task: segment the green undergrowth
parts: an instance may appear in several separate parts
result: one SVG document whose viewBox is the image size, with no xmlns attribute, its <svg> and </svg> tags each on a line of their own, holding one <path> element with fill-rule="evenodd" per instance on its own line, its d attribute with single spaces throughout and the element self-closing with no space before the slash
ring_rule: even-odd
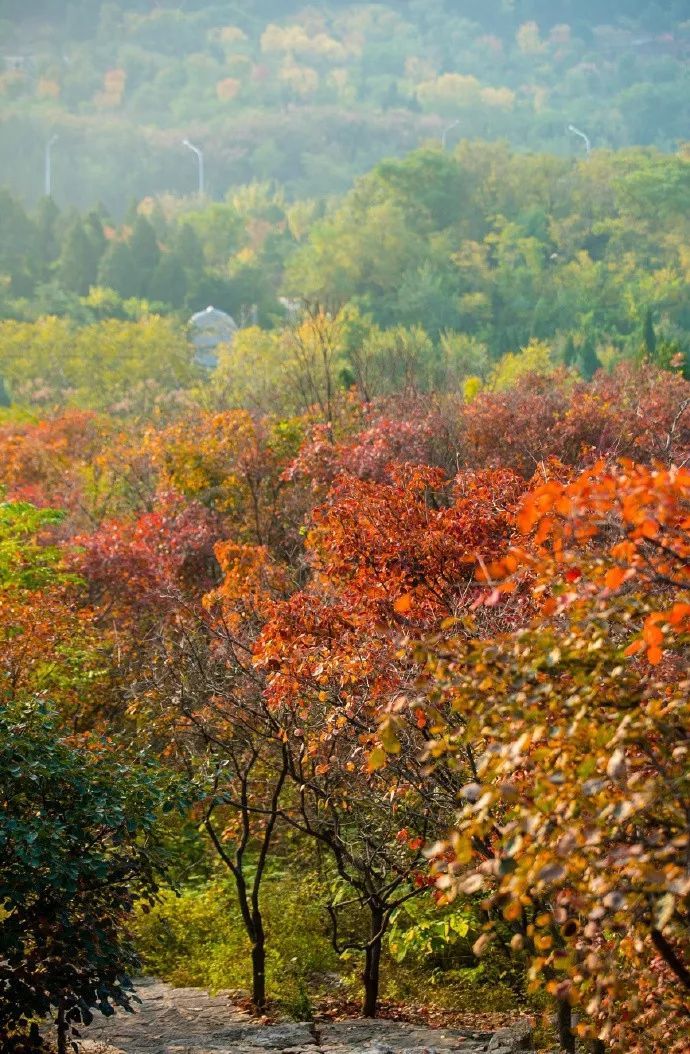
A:
<svg viewBox="0 0 690 1054">
<path fill-rule="evenodd" d="M 525 1006 L 522 971 L 509 957 L 498 956 L 479 963 L 472 954 L 473 924 L 457 924 L 457 909 L 442 913 L 431 903 L 418 901 L 414 912 L 399 917 L 387 940 L 382 965 L 381 998 L 411 1007 L 427 1006 L 456 1012 L 483 1013 L 512 1011 Z M 341 957 L 332 948 L 322 880 L 315 874 L 273 873 L 265 881 L 262 898 L 267 936 L 267 988 L 270 1000 L 285 1013 L 297 1019 L 307 1019 L 323 995 L 342 997 L 343 1001 L 360 998 L 361 955 L 353 951 Z M 221 989 L 251 989 L 249 944 L 240 918 L 231 881 L 217 880 L 178 893 L 165 892 L 156 908 L 137 917 L 137 943 L 144 970 L 177 986 L 201 986 L 215 992 Z M 450 930 L 449 940 L 442 932 Z"/>
<path fill-rule="evenodd" d="M 251 989 L 250 945 L 240 918 L 232 882 L 215 881 L 198 888 L 185 889 L 179 894 L 166 892 L 157 906 L 147 914 L 139 913 L 136 927 L 138 948 L 144 970 L 179 986 L 201 986 L 213 991 L 224 989 Z M 320 976 L 338 971 L 339 960 L 329 941 L 325 915 L 320 906 L 315 882 L 309 879 L 298 881 L 288 876 L 273 875 L 265 880 L 263 896 L 264 919 L 267 937 L 266 977 L 268 994 L 288 1013 L 305 1010 L 309 989 L 318 989 Z"/>
</svg>

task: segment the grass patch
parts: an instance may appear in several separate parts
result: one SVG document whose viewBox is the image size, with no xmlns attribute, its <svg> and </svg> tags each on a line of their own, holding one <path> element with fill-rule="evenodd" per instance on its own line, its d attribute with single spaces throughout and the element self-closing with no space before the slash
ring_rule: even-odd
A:
<svg viewBox="0 0 690 1054">
<path fill-rule="evenodd" d="M 223 989 L 251 989 L 250 947 L 239 913 L 232 882 L 215 880 L 177 894 L 167 891 L 154 909 L 138 916 L 136 926 L 137 941 L 144 971 L 179 986 L 200 986 L 213 992 Z M 332 948 L 327 914 L 323 906 L 324 891 L 323 878 L 309 872 L 299 877 L 286 872 L 267 875 L 262 893 L 267 939 L 267 991 L 270 1000 L 286 1015 L 303 1021 L 312 1015 L 312 1007 L 324 993 L 341 995 L 344 1000 L 359 1000 L 362 957 L 354 952 L 341 959 Z M 386 942 L 382 965 L 381 1000 L 412 1006 L 428 1006 L 456 1013 L 509 1013 L 526 1007 L 521 968 L 507 957 L 479 963 L 471 956 L 471 934 L 447 945 L 441 955 L 436 955 L 422 942 L 396 963 Z M 430 920 L 438 918 L 438 910 L 429 902 L 426 911 Z M 399 940 L 399 930 L 390 941 Z"/>
</svg>

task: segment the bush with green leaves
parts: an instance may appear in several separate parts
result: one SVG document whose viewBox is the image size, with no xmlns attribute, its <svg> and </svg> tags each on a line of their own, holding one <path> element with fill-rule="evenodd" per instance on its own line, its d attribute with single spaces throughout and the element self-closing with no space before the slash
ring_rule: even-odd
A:
<svg viewBox="0 0 690 1054">
<path fill-rule="evenodd" d="M 159 904 L 150 912 L 140 912 L 137 921 L 137 945 L 146 970 L 177 985 L 192 985 L 217 990 L 226 988 L 249 989 L 251 985 L 251 964 L 248 939 L 240 916 L 234 884 L 217 880 L 200 886 L 187 888 L 179 896 L 171 891 L 164 893 Z M 274 870 L 266 877 L 264 898 L 267 939 L 267 989 L 278 996 L 283 1009 L 292 1016 L 303 1017 L 307 1010 L 307 991 L 319 988 L 319 978 L 338 970 L 339 959 L 330 942 L 328 919 L 322 904 L 323 890 L 319 877 L 311 871 L 299 877 L 288 871 Z"/>
<path fill-rule="evenodd" d="M 55 583 L 63 583 L 70 578 L 62 569 L 62 556 L 57 546 L 43 544 L 38 540 L 41 532 L 55 526 L 61 522 L 63 515 L 60 511 L 46 508 L 40 509 L 30 503 L 0 501 L 0 588 L 13 587 L 24 589 L 39 589 Z"/>
<path fill-rule="evenodd" d="M 117 1007 L 131 1007 L 130 971 L 138 964 L 126 923 L 136 903 L 154 901 L 165 862 L 156 831 L 159 813 L 175 806 L 175 784 L 142 755 L 128 761 L 115 744 L 93 740 L 70 741 L 60 727 L 56 714 L 41 701 L 27 701 L 0 706 L 0 1019 L 0 1047 L 11 1034 L 26 1031 L 34 1021 L 51 1016 L 57 1019 L 59 1047 L 65 1049 L 70 1028 L 91 1022 L 95 1010 L 110 1016 Z"/>
</svg>

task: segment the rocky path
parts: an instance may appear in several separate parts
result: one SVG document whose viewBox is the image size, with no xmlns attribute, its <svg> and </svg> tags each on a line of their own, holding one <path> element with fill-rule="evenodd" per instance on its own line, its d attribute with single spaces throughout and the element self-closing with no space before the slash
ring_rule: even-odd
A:
<svg viewBox="0 0 690 1054">
<path fill-rule="evenodd" d="M 298 1023 L 263 1025 L 233 1005 L 227 993 L 212 996 L 198 989 L 187 988 L 175 989 L 159 981 L 145 980 L 136 986 L 141 1003 L 134 1015 L 118 1014 L 111 1018 L 94 1021 L 82 1045 L 86 1054 L 112 1054 L 115 1050 L 129 1054 L 272 1054 L 427 1054 L 505 1054 L 532 1049 L 528 1030 L 513 1029 L 491 1034 L 448 1029 L 434 1030 L 392 1021 L 365 1021 Z"/>
</svg>

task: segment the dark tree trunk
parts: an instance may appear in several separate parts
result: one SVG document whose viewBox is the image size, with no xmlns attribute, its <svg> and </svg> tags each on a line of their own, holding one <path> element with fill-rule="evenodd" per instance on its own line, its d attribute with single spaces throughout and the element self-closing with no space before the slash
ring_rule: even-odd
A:
<svg viewBox="0 0 690 1054">
<path fill-rule="evenodd" d="M 57 1019 L 57 1048 L 58 1054 L 67 1054 L 68 1046 L 68 1036 L 69 1026 L 66 1019 L 64 1006 L 60 1006 L 58 1010 Z"/>
<path fill-rule="evenodd" d="M 570 1003 L 565 999 L 559 999 L 557 1002 L 557 1026 L 561 1051 L 565 1054 L 576 1054 L 576 1045 L 575 1036 L 572 1029 L 572 1009 Z"/>
<path fill-rule="evenodd" d="M 371 931 L 370 940 L 366 948 L 366 956 L 363 977 L 364 989 L 363 1016 L 367 1018 L 375 1018 L 377 1014 L 380 973 L 380 965 L 384 928 L 384 912 L 378 907 L 371 907 Z"/>
<path fill-rule="evenodd" d="M 266 961 L 265 936 L 261 919 L 254 919 L 254 934 L 252 942 L 252 1001 L 257 1010 L 264 1010 L 266 1003 L 266 986 L 265 967 Z"/>
</svg>

